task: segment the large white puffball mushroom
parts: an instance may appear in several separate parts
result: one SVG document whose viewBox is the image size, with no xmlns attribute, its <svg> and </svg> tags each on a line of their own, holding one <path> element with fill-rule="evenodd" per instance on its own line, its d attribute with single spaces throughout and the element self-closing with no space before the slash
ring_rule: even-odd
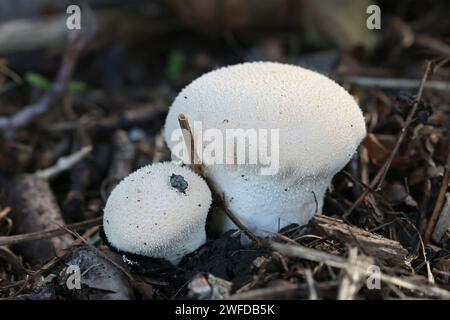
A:
<svg viewBox="0 0 450 320">
<path fill-rule="evenodd" d="M 270 138 L 270 129 L 278 130 L 279 138 L 268 139 L 269 149 L 274 161 L 279 160 L 278 170 L 270 174 L 261 174 L 261 169 L 267 166 L 259 159 L 257 165 L 236 163 L 220 164 L 203 162 L 204 172 L 218 193 L 225 196 L 226 204 L 241 221 L 257 235 L 268 236 L 267 231 L 276 231 L 292 223 L 302 225 L 307 223 L 315 213 L 321 211 L 325 192 L 335 174 L 343 168 L 353 155 L 366 133 L 365 123 L 361 110 L 353 97 L 343 88 L 332 80 L 316 72 L 292 65 L 267 62 L 255 62 L 229 66 L 204 74 L 182 90 L 172 104 L 165 123 L 165 139 L 173 154 L 179 143 L 174 132 L 179 127 L 177 117 L 181 112 L 188 118 L 196 141 L 203 137 L 195 134 L 195 125 L 201 122 L 204 140 L 213 140 L 205 134 L 211 129 L 218 129 L 227 140 L 227 129 L 267 129 Z M 209 142 L 203 144 L 198 153 L 210 151 Z M 237 228 L 228 219 L 223 230 Z M 255 155 L 255 150 L 246 146 L 249 154 Z M 234 152 L 239 149 L 234 144 Z M 230 150 L 223 150 L 227 155 Z"/>
<path fill-rule="evenodd" d="M 120 251 L 147 256 L 166 259 L 174 264 L 178 264 L 182 257 L 200 247 L 206 240 L 205 224 L 208 211 L 211 204 L 211 193 L 205 181 L 187 167 L 181 167 L 173 163 L 167 162 L 145 166 L 130 174 L 117 185 L 109 196 L 104 211 L 103 223 L 105 234 L 110 244 Z"/>
</svg>

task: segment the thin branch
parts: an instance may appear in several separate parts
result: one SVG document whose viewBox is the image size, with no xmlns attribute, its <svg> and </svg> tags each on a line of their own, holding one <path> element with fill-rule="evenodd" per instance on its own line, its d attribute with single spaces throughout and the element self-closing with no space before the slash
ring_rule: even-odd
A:
<svg viewBox="0 0 450 320">
<path fill-rule="evenodd" d="M 428 244 L 438 221 L 443 208 L 445 203 L 445 196 L 447 192 L 449 181 L 450 183 L 450 143 L 448 149 L 448 154 L 446 164 L 444 168 L 444 173 L 441 185 L 435 205 L 432 213 L 425 230 L 424 237 L 424 245 Z"/>
<path fill-rule="evenodd" d="M 193 134 L 187 117 L 183 114 L 179 114 L 178 118 L 180 127 L 181 127 L 185 144 L 189 153 L 190 166 L 193 171 L 199 175 L 203 176 L 202 168 L 200 164 L 199 164 L 197 160 L 198 158 L 197 153 L 195 147 Z"/>
<path fill-rule="evenodd" d="M 242 232 L 259 246 L 260 245 L 260 241 L 258 237 L 239 220 L 226 205 L 223 199 L 212 189 L 213 196 L 214 200 L 218 206 L 222 208 L 228 217 Z"/>
<path fill-rule="evenodd" d="M 67 233 L 66 229 L 76 231 L 85 229 L 101 225 L 102 221 L 102 217 L 96 218 L 77 223 L 67 225 L 63 228 L 59 228 L 55 229 L 29 233 L 9 236 L 0 236 L 0 246 L 9 245 L 14 245 L 20 243 L 33 241 L 51 238 L 56 237 L 63 235 Z"/>
<path fill-rule="evenodd" d="M 54 177 L 62 172 L 70 169 L 76 164 L 87 156 L 92 150 L 92 146 L 86 146 L 76 152 L 65 157 L 61 157 L 54 166 L 41 170 L 36 171 L 34 174 L 36 177 L 44 179 L 50 179 Z"/>
<path fill-rule="evenodd" d="M 428 61 L 426 67 L 425 71 L 419 87 L 416 100 L 413 105 L 411 109 L 401 130 L 401 132 L 389 156 L 383 165 L 379 170 L 374 178 L 369 185 L 371 189 L 375 189 L 379 191 L 389 169 L 393 160 L 395 157 L 403 141 L 406 136 L 408 129 L 412 123 L 418 107 L 419 102 L 421 101 L 425 84 L 432 72 L 432 62 Z M 343 218 L 345 219 L 363 202 L 365 198 L 369 193 L 369 189 L 366 189 L 361 195 L 348 210 L 344 213 Z"/>
<path fill-rule="evenodd" d="M 204 177 L 203 172 L 201 165 L 195 162 L 196 157 L 197 153 L 195 149 L 195 143 L 191 128 L 189 124 L 188 118 L 183 114 L 179 114 L 178 118 L 180 126 L 183 132 L 183 136 L 186 146 L 189 151 L 189 160 L 191 169 L 198 174 L 203 177 L 208 184 L 213 195 L 213 199 L 219 207 L 221 207 L 231 221 L 247 236 L 259 246 L 260 244 L 259 238 L 238 219 L 231 211 L 226 205 L 224 199 L 218 194 L 215 191 L 208 182 L 208 180 Z"/>
<path fill-rule="evenodd" d="M 3 219 L 11 212 L 11 208 L 10 207 L 6 207 L 0 211 L 0 222 Z"/>
<path fill-rule="evenodd" d="M 343 170 L 342 173 L 355 183 L 359 184 L 366 189 L 370 193 L 383 203 L 383 204 L 388 206 L 391 207 L 390 203 L 386 200 L 384 196 L 380 194 L 375 190 L 355 176 L 345 170 Z"/>
</svg>

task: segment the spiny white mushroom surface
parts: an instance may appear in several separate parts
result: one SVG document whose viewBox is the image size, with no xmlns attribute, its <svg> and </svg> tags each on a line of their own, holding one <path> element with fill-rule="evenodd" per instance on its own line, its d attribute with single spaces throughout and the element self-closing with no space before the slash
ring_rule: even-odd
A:
<svg viewBox="0 0 450 320">
<path fill-rule="evenodd" d="M 231 164 L 226 165 L 203 163 L 205 173 L 219 194 L 224 194 L 227 205 L 240 220 L 257 234 L 267 236 L 266 230 L 275 231 L 292 223 L 302 225 L 308 222 L 315 213 L 321 211 L 325 192 L 333 176 L 344 167 L 353 155 L 366 133 L 364 118 L 360 109 L 354 98 L 343 88 L 332 80 L 316 72 L 292 65 L 267 62 L 255 62 L 229 66 L 207 73 L 195 80 L 181 91 L 174 101 L 167 116 L 165 127 L 165 139 L 171 151 L 179 141 L 173 141 L 171 135 L 179 127 L 177 117 L 181 113 L 187 116 L 192 127 L 197 120 L 202 122 L 203 132 L 212 128 L 218 129 L 226 136 L 226 129 L 279 129 L 279 170 L 273 175 L 260 175 L 261 164 L 253 165 Z M 228 219 L 223 229 L 237 228 Z M 204 143 L 202 153 L 208 144 Z M 203 138 L 193 135 L 196 140 Z"/>
<path fill-rule="evenodd" d="M 181 167 L 173 163 L 166 162 L 146 166 L 139 169 L 129 175 L 116 186 L 109 197 L 104 210 L 103 222 L 105 234 L 110 244 L 121 251 L 158 258 L 165 258 L 176 265 L 184 255 L 194 251 L 206 242 L 205 224 L 208 211 L 211 204 L 211 193 L 205 181 L 187 167 Z"/>
</svg>

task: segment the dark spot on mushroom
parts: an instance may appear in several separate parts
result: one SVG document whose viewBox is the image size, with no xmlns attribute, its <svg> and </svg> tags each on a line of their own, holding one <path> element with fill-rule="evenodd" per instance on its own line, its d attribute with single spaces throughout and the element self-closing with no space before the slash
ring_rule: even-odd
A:
<svg viewBox="0 0 450 320">
<path fill-rule="evenodd" d="M 137 198 L 137 202 L 140 202 L 142 200 L 138 199 Z"/>
<path fill-rule="evenodd" d="M 180 175 L 172 174 L 172 175 L 170 178 L 170 183 L 172 187 L 183 193 L 184 193 L 188 186 L 188 182 L 184 179 L 184 177 Z"/>
<path fill-rule="evenodd" d="M 136 226 L 137 230 L 139 227 L 137 224 Z"/>
<path fill-rule="evenodd" d="M 349 125 L 353 128 L 353 124 Z"/>
<path fill-rule="evenodd" d="M 186 96 L 184 96 L 184 99 L 188 99 L 188 97 Z"/>
<path fill-rule="evenodd" d="M 224 119 L 223 122 L 224 123 L 229 123 L 229 120 L 228 119 Z"/>
<path fill-rule="evenodd" d="M 245 177 L 244 173 L 243 175 L 242 173 L 241 177 Z"/>
<path fill-rule="evenodd" d="M 287 192 L 289 190 L 286 188 L 283 190 Z"/>
<path fill-rule="evenodd" d="M 198 207 L 201 207 L 201 204 L 198 204 Z"/>
<path fill-rule="evenodd" d="M 231 197 L 229 201 L 230 201 L 230 203 L 233 201 L 234 197 Z"/>
<path fill-rule="evenodd" d="M 144 245 L 147 245 L 147 242 L 144 242 Z"/>
<path fill-rule="evenodd" d="M 107 218 L 106 223 L 109 224 L 109 220 Z"/>
</svg>

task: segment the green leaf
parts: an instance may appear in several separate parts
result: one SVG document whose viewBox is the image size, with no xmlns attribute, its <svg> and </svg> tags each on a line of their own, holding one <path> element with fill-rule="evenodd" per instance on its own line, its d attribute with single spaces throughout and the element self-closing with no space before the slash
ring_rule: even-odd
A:
<svg viewBox="0 0 450 320">
<path fill-rule="evenodd" d="M 167 77 L 171 79 L 177 79 L 179 76 L 183 68 L 185 58 L 183 52 L 182 52 L 178 50 L 172 50 L 169 54 L 168 61 L 165 72 Z"/>
<path fill-rule="evenodd" d="M 73 80 L 69 82 L 67 86 L 68 90 L 72 93 L 80 93 L 85 91 L 86 89 L 86 85 L 84 82 L 76 80 Z"/>
<path fill-rule="evenodd" d="M 25 75 L 25 79 L 28 84 L 33 87 L 43 90 L 48 90 L 51 86 L 51 82 L 45 77 L 37 73 L 31 72 L 27 72 Z"/>
</svg>

